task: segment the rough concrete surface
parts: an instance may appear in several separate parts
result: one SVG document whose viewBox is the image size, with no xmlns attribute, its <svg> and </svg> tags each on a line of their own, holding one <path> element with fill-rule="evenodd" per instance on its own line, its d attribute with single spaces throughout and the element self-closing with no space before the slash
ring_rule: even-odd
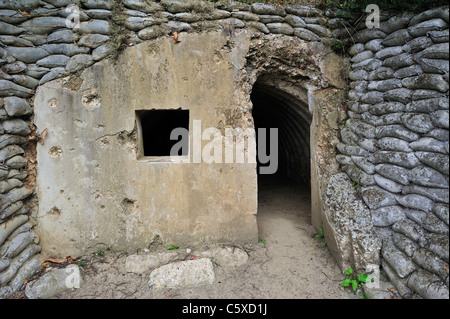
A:
<svg viewBox="0 0 450 319">
<path fill-rule="evenodd" d="M 100 248 L 110 248 L 119 251 L 131 251 L 145 247 L 159 237 L 167 244 L 174 241 L 183 241 L 191 244 L 210 241 L 230 241 L 257 242 L 256 219 L 256 172 L 254 163 L 199 163 L 191 156 L 189 162 L 173 163 L 168 156 L 152 157 L 143 156 L 142 145 L 136 111 L 150 110 L 181 109 L 189 111 L 190 132 L 194 131 L 193 121 L 201 121 L 201 131 L 228 122 L 227 115 L 241 110 L 234 103 L 235 91 L 241 90 L 233 79 L 246 52 L 228 52 L 224 47 L 227 41 L 225 34 L 216 32 L 209 34 L 192 34 L 177 46 L 161 39 L 154 43 L 145 43 L 127 50 L 113 63 L 103 61 L 86 70 L 81 76 L 81 82 L 71 78 L 49 82 L 39 88 L 35 102 L 36 113 L 35 124 L 42 130 L 49 127 L 45 145 L 38 144 L 38 182 L 37 193 L 39 201 L 38 231 L 45 256 L 78 256 L 96 251 Z M 249 33 L 240 33 L 235 42 L 248 47 Z M 195 153 L 194 136 L 189 143 L 189 154 Z M 198 50 L 202 44 L 207 44 L 206 49 Z M 204 139 L 202 147 L 208 144 Z"/>
<path fill-rule="evenodd" d="M 323 239 L 313 238 L 316 233 L 310 222 L 310 204 L 308 190 L 292 186 L 281 181 L 269 181 L 261 183 L 258 224 L 260 238 L 266 241 L 266 244 L 261 243 L 236 247 L 239 257 L 243 251 L 248 255 L 248 260 L 236 265 L 230 264 L 220 265 L 215 256 L 222 256 L 226 253 L 209 255 L 213 263 L 215 276 L 214 284 L 181 288 L 149 289 L 150 270 L 140 273 L 127 272 L 126 264 L 134 254 L 114 254 L 108 251 L 104 257 L 94 256 L 87 258 L 87 265 L 82 268 L 83 282 L 82 288 L 64 292 L 55 297 L 59 299 L 74 298 L 108 298 L 119 299 L 123 298 L 174 299 L 193 299 L 199 298 L 214 299 L 219 298 L 230 299 L 234 298 L 241 299 L 263 298 L 272 299 L 352 299 L 360 297 L 348 289 L 344 289 L 340 285 L 345 276 L 340 270 L 327 248 L 323 246 Z M 155 251 L 160 258 L 169 261 L 168 255 L 179 255 L 188 261 L 199 252 L 221 251 L 219 246 L 186 247 L 181 244 L 179 249 L 168 251 L 161 247 Z M 139 251 L 138 255 L 155 254 L 151 251 L 147 253 Z M 195 256 L 199 258 L 206 256 Z"/>
<path fill-rule="evenodd" d="M 309 136 L 308 132 L 310 112 L 316 117 L 315 125 L 311 146 L 315 152 L 321 144 L 313 180 L 313 203 L 320 201 L 320 193 L 324 186 L 319 181 L 339 167 L 335 159 L 335 148 L 327 142 L 331 139 L 337 142 L 342 94 L 340 88 L 344 86 L 342 78 L 343 60 L 322 43 L 310 43 L 285 37 L 270 36 L 252 39 L 253 33 L 244 30 L 234 34 L 232 48 L 227 44 L 230 40 L 226 32 L 213 32 L 193 34 L 182 33 L 183 41 L 176 45 L 163 39 L 141 44 L 127 49 L 114 61 L 102 61 L 87 69 L 78 77 L 65 78 L 47 83 L 39 88 L 35 100 L 35 123 L 39 130 L 49 127 L 45 145 L 38 144 L 37 198 L 39 202 L 38 224 L 35 230 L 39 233 L 43 256 L 78 256 L 93 252 L 100 248 L 109 248 L 119 251 L 131 251 L 143 248 L 160 237 L 166 245 L 175 240 L 197 245 L 202 242 L 257 242 L 257 192 L 255 164 L 248 160 L 243 163 L 196 163 L 195 130 L 193 121 L 201 120 L 201 130 L 211 127 L 222 130 L 229 128 L 254 129 L 249 111 L 251 88 L 257 79 L 262 87 L 272 87 L 280 95 L 298 99 L 291 103 L 292 112 L 297 112 L 300 103 L 305 109 L 301 132 L 304 136 L 304 149 L 308 148 Z M 181 109 L 190 111 L 190 138 L 188 162 L 172 163 L 167 157 L 143 157 L 140 125 L 136 113 L 145 110 Z M 263 69 L 258 66 L 274 55 L 296 57 L 293 61 L 275 63 Z M 287 66 L 305 81 L 300 83 L 282 81 Z M 313 223 L 317 229 L 320 225 L 320 206 L 313 204 Z M 297 68 L 299 63 L 306 63 L 309 67 Z M 203 136 L 202 148 L 208 146 Z M 307 166 L 299 169 L 310 171 Z"/>
</svg>

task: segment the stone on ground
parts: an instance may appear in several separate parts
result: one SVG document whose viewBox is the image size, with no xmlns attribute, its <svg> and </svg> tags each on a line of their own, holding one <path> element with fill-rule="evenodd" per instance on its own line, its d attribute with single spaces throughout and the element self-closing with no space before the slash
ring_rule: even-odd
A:
<svg viewBox="0 0 450 319">
<path fill-rule="evenodd" d="M 125 263 L 125 267 L 126 271 L 131 273 L 142 274 L 150 271 L 162 265 L 167 264 L 181 258 L 180 257 L 180 254 L 176 252 L 164 252 L 160 253 L 155 253 L 151 254 L 141 255 L 134 254 L 127 257 Z"/>
<path fill-rule="evenodd" d="M 25 292 L 26 297 L 30 299 L 48 299 L 67 290 L 75 288 L 80 288 L 82 281 L 82 277 L 78 265 L 71 265 L 65 268 L 55 269 L 47 273 L 38 279 L 29 283 L 26 287 Z"/>
<path fill-rule="evenodd" d="M 247 262 L 249 257 L 247 253 L 243 250 L 237 247 L 223 246 L 225 247 L 220 247 L 214 248 L 210 250 L 199 253 L 193 253 L 196 255 L 211 258 L 217 266 L 226 267 L 238 267 L 243 265 Z"/>
<path fill-rule="evenodd" d="M 200 259 L 197 259 L 172 263 L 163 266 L 152 271 L 150 275 L 149 286 L 150 289 L 170 288 L 193 287 L 208 284 L 213 284 L 215 280 L 215 275 L 212 262 L 207 258 Z"/>
</svg>

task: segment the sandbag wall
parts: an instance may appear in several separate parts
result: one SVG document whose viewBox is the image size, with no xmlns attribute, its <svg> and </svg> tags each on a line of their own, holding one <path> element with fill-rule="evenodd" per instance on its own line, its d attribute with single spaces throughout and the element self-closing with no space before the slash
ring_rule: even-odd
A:
<svg viewBox="0 0 450 319">
<path fill-rule="evenodd" d="M 417 14 L 403 13 L 382 22 L 380 28 L 362 29 L 354 37 L 355 44 L 348 50 L 351 57 L 350 86 L 348 106 L 349 118 L 341 132 L 342 143 L 336 146 L 341 153 L 337 158 L 343 169 L 352 179 L 362 198 L 371 210 L 378 236 L 383 240 L 382 253 L 382 267 L 402 297 L 449 298 L 448 264 L 449 260 L 449 87 L 449 10 L 446 6 Z"/>
</svg>

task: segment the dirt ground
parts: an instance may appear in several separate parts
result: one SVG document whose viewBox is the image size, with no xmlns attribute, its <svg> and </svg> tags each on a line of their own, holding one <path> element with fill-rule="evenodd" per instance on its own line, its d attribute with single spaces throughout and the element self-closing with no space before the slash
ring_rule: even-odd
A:
<svg viewBox="0 0 450 319">
<path fill-rule="evenodd" d="M 348 289 L 341 288 L 340 283 L 344 277 L 327 248 L 323 246 L 323 239 L 313 238 L 316 233 L 310 222 L 310 205 L 309 190 L 282 180 L 260 179 L 258 222 L 259 236 L 265 243 L 241 246 L 249 255 L 249 260 L 245 265 L 232 269 L 215 266 L 216 282 L 212 285 L 207 285 L 191 288 L 150 290 L 148 284 L 149 274 L 140 275 L 126 272 L 124 269 L 126 254 L 114 254 L 107 251 L 105 256 L 91 256 L 86 259 L 86 266 L 82 268 L 84 282 L 81 288 L 66 292 L 54 298 L 71 299 L 179 299 L 354 299 L 358 297 Z"/>
</svg>

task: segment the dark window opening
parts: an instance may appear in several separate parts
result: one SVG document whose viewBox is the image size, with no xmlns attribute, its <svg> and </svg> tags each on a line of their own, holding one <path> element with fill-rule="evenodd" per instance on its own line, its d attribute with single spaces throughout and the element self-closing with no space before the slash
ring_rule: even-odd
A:
<svg viewBox="0 0 450 319">
<path fill-rule="evenodd" d="M 180 142 L 182 136 L 177 136 L 178 140 L 171 140 L 171 135 L 172 131 L 178 128 L 189 130 L 189 110 L 161 110 L 137 111 L 137 117 L 141 127 L 143 152 L 144 156 L 169 156 L 173 155 L 184 156 L 188 156 L 188 147 L 179 148 L 178 154 L 171 154 L 171 151 L 174 145 Z"/>
</svg>

